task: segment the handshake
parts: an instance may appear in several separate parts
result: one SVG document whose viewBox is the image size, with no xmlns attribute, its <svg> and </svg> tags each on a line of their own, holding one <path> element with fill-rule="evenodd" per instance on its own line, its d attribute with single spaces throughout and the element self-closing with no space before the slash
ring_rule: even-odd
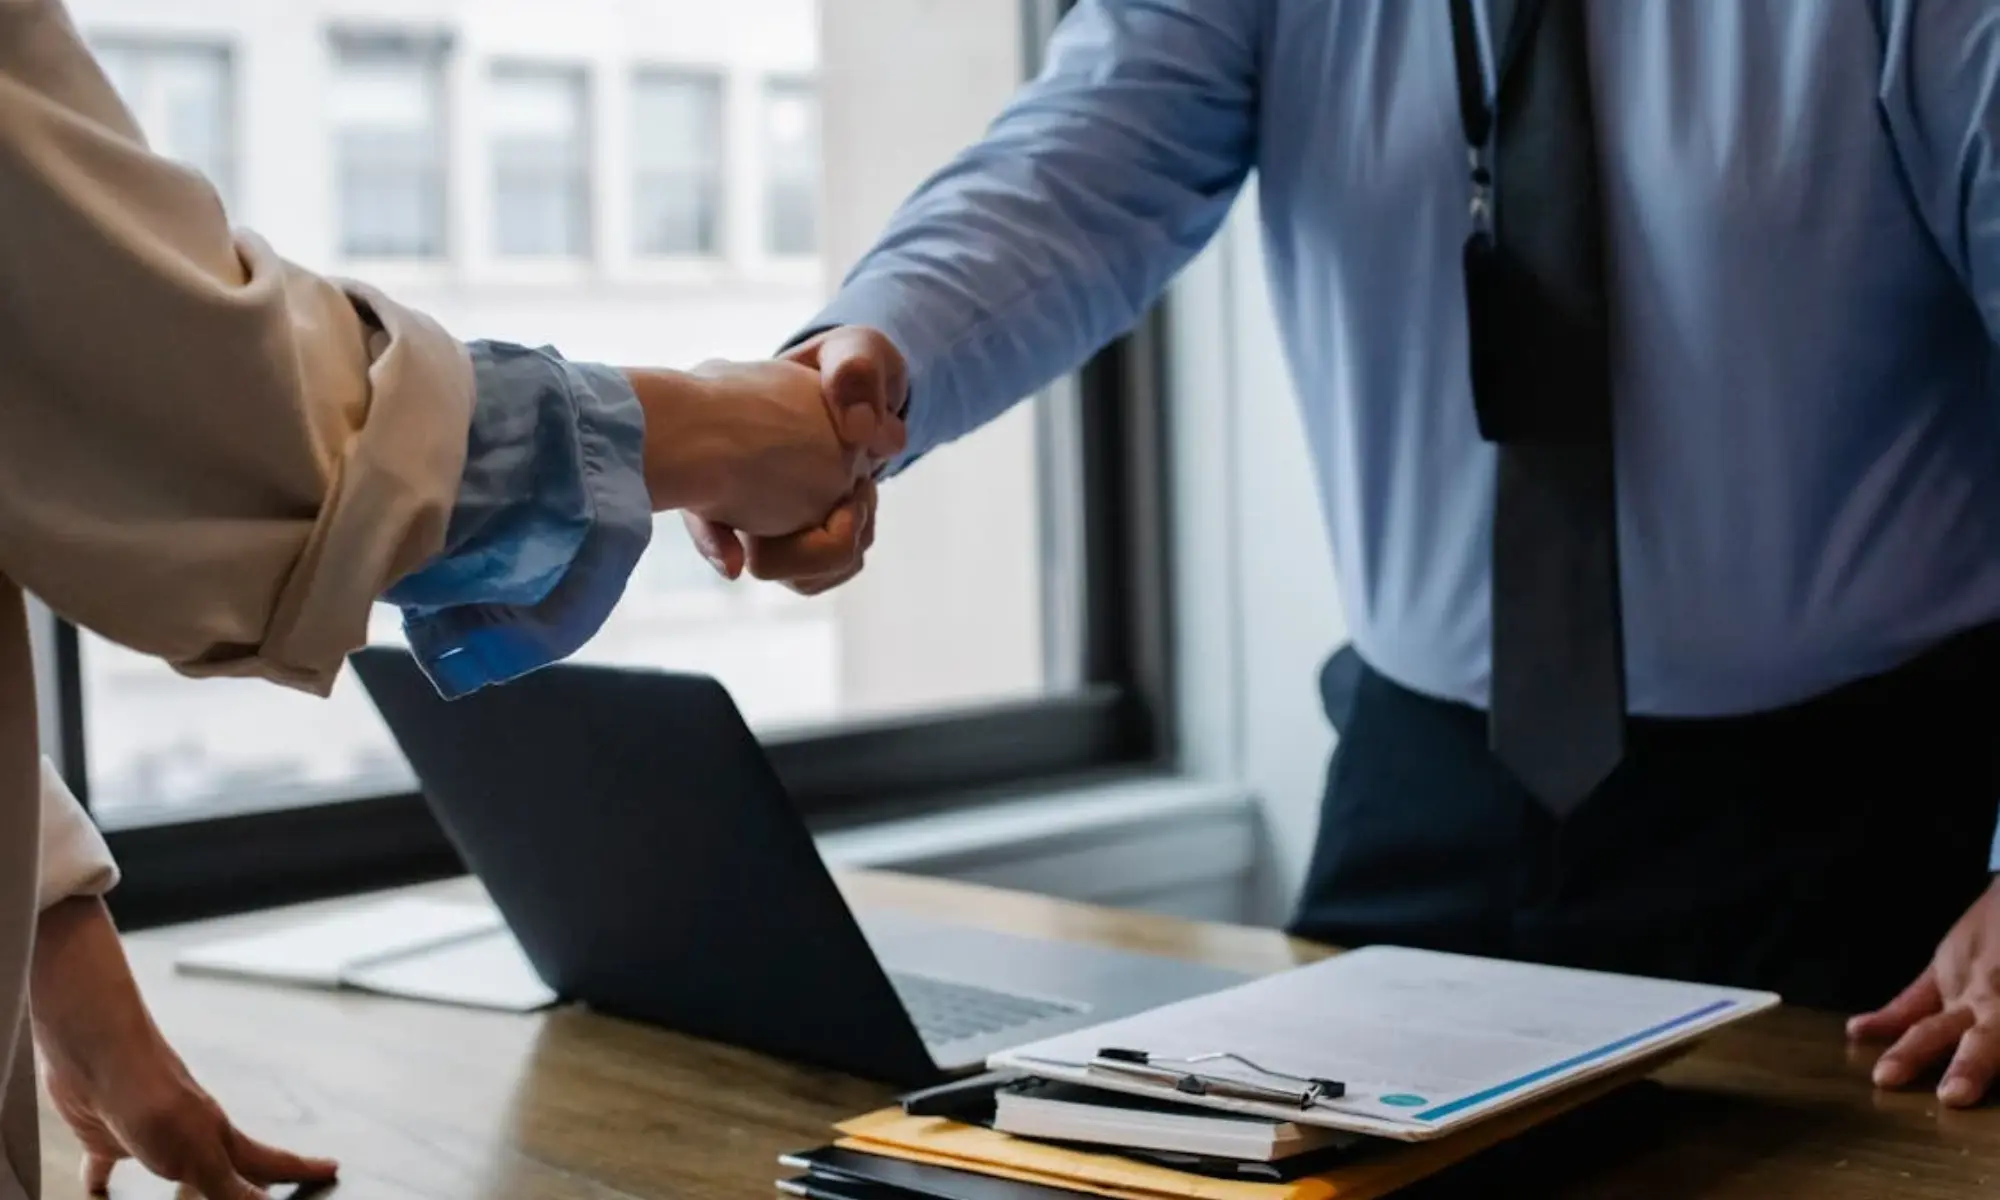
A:
<svg viewBox="0 0 2000 1200">
<path fill-rule="evenodd" d="M 696 547 L 721 574 L 733 579 L 747 572 L 811 596 L 838 586 L 858 574 L 874 538 L 875 473 L 905 448 L 902 411 L 908 381 L 902 356 L 882 333 L 844 326 L 818 335 L 771 362 L 704 364 L 691 372 L 628 371 L 646 418 L 645 475 L 655 511 L 681 510 Z"/>
</svg>

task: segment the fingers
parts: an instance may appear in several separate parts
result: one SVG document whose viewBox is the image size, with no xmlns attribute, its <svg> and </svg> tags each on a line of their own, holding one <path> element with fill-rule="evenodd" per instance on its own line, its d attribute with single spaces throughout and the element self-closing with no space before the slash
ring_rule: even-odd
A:
<svg viewBox="0 0 2000 1200">
<path fill-rule="evenodd" d="M 817 576 L 809 579 L 790 581 L 786 586 L 798 595 L 810 598 L 818 596 L 836 589 L 851 581 L 861 573 L 862 568 L 857 565 L 849 569 L 830 575 Z"/>
<path fill-rule="evenodd" d="M 1913 983 L 1881 1009 L 1854 1017 L 1848 1022 L 1847 1030 L 1849 1037 L 1874 1040 L 1900 1037 L 1917 1021 L 1939 1012 L 1943 1006 L 1935 969 L 1927 968 Z"/>
<path fill-rule="evenodd" d="M 259 1142 L 232 1128 L 228 1132 L 229 1155 L 238 1174 L 256 1184 L 300 1183 L 305 1184 L 332 1182 L 338 1175 L 338 1165 L 334 1160 L 306 1157 Z"/>
<path fill-rule="evenodd" d="M 1951 1107 L 1966 1107 L 1976 1104 L 1984 1097 L 2000 1069 L 2000 1028 L 1982 1021 L 1977 1022 L 1960 1037 L 1957 1050 L 1946 1070 L 1937 1092 L 1940 1101 Z"/>
<path fill-rule="evenodd" d="M 212 1153 L 204 1157 L 185 1183 L 189 1183 L 203 1200 L 267 1200 L 268 1193 L 255 1186 L 241 1176 L 220 1144 L 215 1144 Z"/>
<path fill-rule="evenodd" d="M 796 360 L 817 367 L 821 373 L 822 389 L 837 429 L 846 445 L 866 451 L 871 458 L 885 462 L 901 454 L 906 444 L 906 433 L 900 415 L 907 393 L 906 365 L 899 351 L 880 332 L 860 326 L 843 326 L 830 331 L 795 350 Z"/>
<path fill-rule="evenodd" d="M 1888 1088 L 1904 1087 L 1946 1057 L 1975 1022 L 1970 1009 L 1959 1007 L 1949 1009 L 1917 1021 L 1885 1052 L 1874 1068 L 1873 1080 L 1877 1086 Z"/>
<path fill-rule="evenodd" d="M 739 578 L 745 569 L 746 555 L 742 541 L 731 528 L 684 511 L 684 524 L 691 540 L 698 552 L 725 578 L 733 580 Z"/>
<path fill-rule="evenodd" d="M 121 1158 L 116 1155 L 92 1151 L 85 1154 L 80 1177 L 87 1195 L 102 1196 L 108 1194 L 110 1179 L 114 1168 Z"/>
<path fill-rule="evenodd" d="M 833 573 L 788 581 L 787 586 L 797 594 L 808 597 L 818 596 L 844 585 L 859 575 L 864 567 L 867 552 L 872 548 L 875 538 L 875 514 L 871 506 L 860 535 L 858 552 L 849 566 Z"/>
<path fill-rule="evenodd" d="M 874 482 L 863 480 L 850 497 L 837 508 L 820 527 L 786 537 L 754 539 L 748 552 L 748 570 L 754 577 L 766 580 L 798 581 L 831 576 L 858 569 L 872 531 L 876 494 Z"/>
</svg>

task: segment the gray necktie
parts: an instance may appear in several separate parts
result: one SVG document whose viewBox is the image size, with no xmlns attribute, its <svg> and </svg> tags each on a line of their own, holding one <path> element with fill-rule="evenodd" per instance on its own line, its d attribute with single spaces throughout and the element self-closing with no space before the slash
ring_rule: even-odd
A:
<svg viewBox="0 0 2000 1200">
<path fill-rule="evenodd" d="M 1500 76 L 1490 120 L 1490 165 L 1481 160 L 1480 187 L 1490 182 L 1490 223 L 1468 243 L 1466 265 L 1474 392 L 1482 432 L 1497 444 L 1498 469 L 1493 532 L 1491 748 L 1522 784 L 1557 814 L 1571 811 L 1611 774 L 1623 757 L 1625 689 L 1616 539 L 1608 303 L 1583 0 L 1514 0 L 1512 22 L 1492 25 Z M 1465 88 L 1469 0 L 1452 0 L 1461 88 Z M 1467 138 L 1479 145 L 1489 130 L 1466 104 Z"/>
</svg>

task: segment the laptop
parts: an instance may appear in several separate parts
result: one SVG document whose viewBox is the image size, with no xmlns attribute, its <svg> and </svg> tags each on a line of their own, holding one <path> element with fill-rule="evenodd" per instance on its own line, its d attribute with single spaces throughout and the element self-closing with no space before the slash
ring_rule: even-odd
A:
<svg viewBox="0 0 2000 1200">
<path fill-rule="evenodd" d="M 566 664 L 451 702 L 443 701 L 405 650 L 369 648 L 351 658 L 356 671 L 421 782 L 430 807 L 470 870 L 479 877 L 538 974 L 559 995 L 603 1012 L 900 1086 L 923 1086 L 978 1068 L 990 1053 L 1243 982 L 1242 975 L 1160 957 L 996 933 L 903 912 L 851 911 L 759 743 L 722 685 L 696 675 Z"/>
</svg>

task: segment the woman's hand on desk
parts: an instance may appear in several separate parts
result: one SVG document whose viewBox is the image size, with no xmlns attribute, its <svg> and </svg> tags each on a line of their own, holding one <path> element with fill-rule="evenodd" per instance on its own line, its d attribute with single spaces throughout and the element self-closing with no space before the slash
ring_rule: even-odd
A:
<svg viewBox="0 0 2000 1200">
<path fill-rule="evenodd" d="M 1995 880 L 1942 940 L 1930 966 L 1901 994 L 1879 1011 L 1855 1017 L 1847 1026 L 1851 1038 L 1894 1041 L 1877 1062 L 1872 1078 L 1879 1087 L 1901 1088 L 1942 1067 L 1937 1096 L 1949 1107 L 1965 1107 L 1979 1103 L 2000 1076 L 2000 880 Z"/>
<path fill-rule="evenodd" d="M 210 1200 L 247 1200 L 265 1195 L 264 1184 L 330 1182 L 338 1169 L 332 1161 L 308 1159 L 256 1142 L 235 1129 L 219 1105 L 195 1081 L 150 1018 L 132 978 L 107 911 L 99 900 L 79 898 L 53 906 L 41 917 L 33 966 L 32 1005 L 37 1041 L 45 1061 L 50 1099 L 84 1146 L 83 1180 L 92 1194 L 104 1194 L 114 1165 L 128 1158 Z"/>
</svg>

